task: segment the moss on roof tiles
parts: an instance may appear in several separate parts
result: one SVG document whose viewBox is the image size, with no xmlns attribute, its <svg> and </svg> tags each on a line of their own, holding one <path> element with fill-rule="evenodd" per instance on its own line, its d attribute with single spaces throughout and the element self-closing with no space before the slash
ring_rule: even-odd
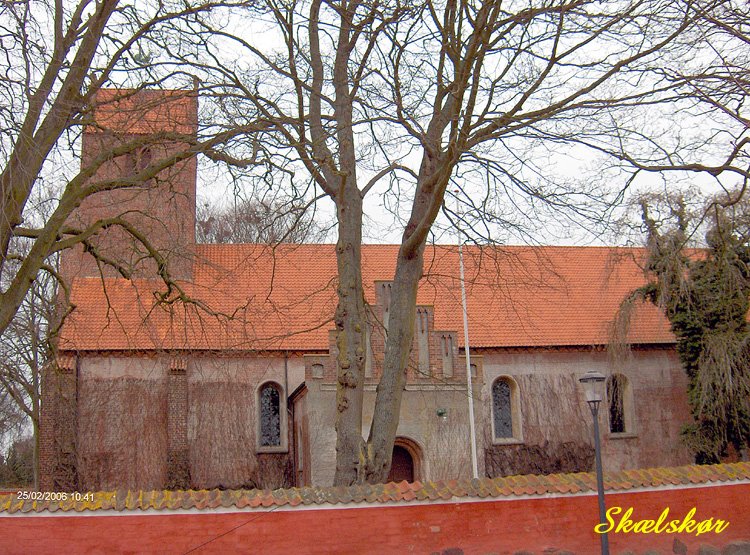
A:
<svg viewBox="0 0 750 555">
<path fill-rule="evenodd" d="M 19 500 L 14 492 L 0 495 L 0 513 L 29 514 L 46 511 L 56 513 L 63 512 L 156 510 L 162 512 L 174 510 L 206 510 L 224 508 L 270 508 L 288 506 L 327 504 L 368 503 L 375 504 L 416 501 L 448 501 L 461 497 L 487 498 L 503 498 L 529 495 L 585 493 L 595 491 L 595 478 L 592 472 L 541 476 L 514 476 L 501 478 L 473 480 L 452 480 L 440 482 L 407 482 L 332 488 L 305 487 L 282 490 L 251 490 L 127 491 L 95 492 L 76 502 L 72 496 L 58 501 Z M 629 470 L 606 474 L 605 487 L 611 491 L 658 487 L 676 487 L 688 485 L 742 483 L 750 482 L 750 462 L 729 464 Z"/>
</svg>

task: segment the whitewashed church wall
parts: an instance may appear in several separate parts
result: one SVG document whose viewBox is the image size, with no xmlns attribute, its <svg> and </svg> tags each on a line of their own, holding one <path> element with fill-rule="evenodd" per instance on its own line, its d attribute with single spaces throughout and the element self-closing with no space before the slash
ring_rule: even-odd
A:
<svg viewBox="0 0 750 555">
<path fill-rule="evenodd" d="M 517 457 L 536 448 L 535 455 L 548 454 L 552 458 L 570 459 L 575 453 L 593 445 L 592 419 L 578 380 L 589 369 L 609 376 L 616 372 L 627 377 L 632 396 L 630 428 L 623 433 L 610 433 L 607 401 L 601 406 L 599 419 L 603 445 L 603 462 L 605 469 L 616 470 L 627 468 L 686 464 L 693 461 L 680 439 L 680 427 L 690 421 L 687 399 L 687 379 L 673 350 L 657 349 L 633 350 L 625 361 L 613 363 L 605 352 L 588 350 L 552 351 L 516 351 L 483 353 L 485 380 L 482 391 L 487 428 L 484 433 L 491 438 L 492 390 L 494 381 L 504 376 L 511 377 L 518 385 L 522 436 L 516 445 L 498 443 L 493 449 L 501 459 L 512 450 Z M 528 468 L 519 468 L 524 473 Z"/>
</svg>

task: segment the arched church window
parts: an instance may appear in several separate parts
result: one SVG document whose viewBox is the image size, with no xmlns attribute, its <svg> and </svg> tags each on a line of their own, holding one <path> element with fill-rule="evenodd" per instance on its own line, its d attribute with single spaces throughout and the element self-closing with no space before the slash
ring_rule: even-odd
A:
<svg viewBox="0 0 750 555">
<path fill-rule="evenodd" d="M 492 390 L 494 429 L 494 434 L 496 438 L 513 438 L 513 424 L 511 398 L 511 385 L 507 379 L 501 378 L 494 382 Z"/>
<path fill-rule="evenodd" d="M 145 146 L 140 149 L 137 154 L 136 165 L 137 170 L 141 171 L 148 167 L 152 163 L 153 155 L 151 150 L 149 146 Z"/>
<path fill-rule="evenodd" d="M 324 372 L 324 365 L 319 363 L 316 363 L 311 366 L 311 370 L 312 378 L 323 378 Z"/>
<path fill-rule="evenodd" d="M 510 376 L 503 376 L 498 378 L 493 382 L 491 391 L 492 411 L 492 430 L 494 443 L 518 443 L 522 441 L 521 434 L 519 388 L 515 381 Z"/>
<path fill-rule="evenodd" d="M 259 445 L 262 447 L 280 447 L 282 444 L 281 421 L 281 401 L 280 388 L 272 383 L 267 383 L 262 386 L 259 393 L 259 422 L 260 440 Z"/>
<path fill-rule="evenodd" d="M 121 157 L 121 172 L 123 177 L 130 177 L 149 167 L 153 159 L 153 155 L 150 147 L 145 146 L 137 150 L 127 153 Z"/>
<path fill-rule="evenodd" d="M 427 307 L 418 307 L 416 312 L 417 322 L 416 332 L 418 356 L 418 376 L 422 378 L 430 377 L 429 339 L 429 313 Z"/>
<path fill-rule="evenodd" d="M 442 353 L 443 375 L 445 377 L 453 377 L 453 340 L 453 336 L 449 334 L 445 334 L 441 336 L 441 349 Z"/>
</svg>

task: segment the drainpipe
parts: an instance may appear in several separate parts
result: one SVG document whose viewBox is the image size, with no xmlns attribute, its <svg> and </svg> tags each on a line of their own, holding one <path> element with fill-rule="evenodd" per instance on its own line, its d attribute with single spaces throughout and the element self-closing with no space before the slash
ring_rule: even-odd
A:
<svg viewBox="0 0 750 555">
<path fill-rule="evenodd" d="M 288 351 L 284 351 L 284 387 L 285 395 L 289 398 L 290 393 L 288 390 Z"/>
</svg>

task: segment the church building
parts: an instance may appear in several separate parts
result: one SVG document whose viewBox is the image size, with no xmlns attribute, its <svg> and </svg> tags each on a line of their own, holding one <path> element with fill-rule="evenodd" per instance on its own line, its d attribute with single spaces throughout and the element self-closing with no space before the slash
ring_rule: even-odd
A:
<svg viewBox="0 0 750 555">
<path fill-rule="evenodd" d="M 87 199 L 77 210 L 72 226 L 107 221 L 98 235 L 63 256 L 62 272 L 70 281 L 71 310 L 60 333 L 56 368 L 50 369 L 44 382 L 41 433 L 42 490 L 73 490 L 224 488 L 331 485 L 335 468 L 336 344 L 332 319 L 337 302 L 335 245 L 324 244 L 195 244 L 196 160 L 189 156 L 135 188 L 112 187 Z M 434 480 L 472 476 L 467 378 L 471 377 L 480 476 L 587 471 L 593 467 L 592 421 L 578 379 L 590 369 L 606 375 L 607 396 L 600 412 L 605 470 L 678 465 L 693 461 L 680 439 L 680 428 L 690 421 L 686 376 L 680 366 L 668 322 L 653 305 L 638 306 L 633 317 L 627 353 L 615 358 L 608 351 L 614 318 L 622 299 L 644 282 L 641 248 L 472 246 L 464 248 L 469 344 L 464 341 L 458 250 L 455 246 L 428 246 L 418 297 L 415 333 L 398 428 L 391 480 Z M 85 166 L 120 144 L 130 153 L 106 159 L 91 182 L 128 183 L 154 161 L 181 152 L 198 130 L 197 97 L 190 91 L 119 91 L 100 93 L 93 122 L 84 129 L 81 159 Z M 381 370 L 397 245 L 364 245 L 363 276 L 369 313 L 363 434 L 366 438 Z M 130 230 L 139 228 L 151 240 L 151 251 L 136 241 Z M 173 289 L 165 296 L 164 268 L 168 268 Z"/>
</svg>

